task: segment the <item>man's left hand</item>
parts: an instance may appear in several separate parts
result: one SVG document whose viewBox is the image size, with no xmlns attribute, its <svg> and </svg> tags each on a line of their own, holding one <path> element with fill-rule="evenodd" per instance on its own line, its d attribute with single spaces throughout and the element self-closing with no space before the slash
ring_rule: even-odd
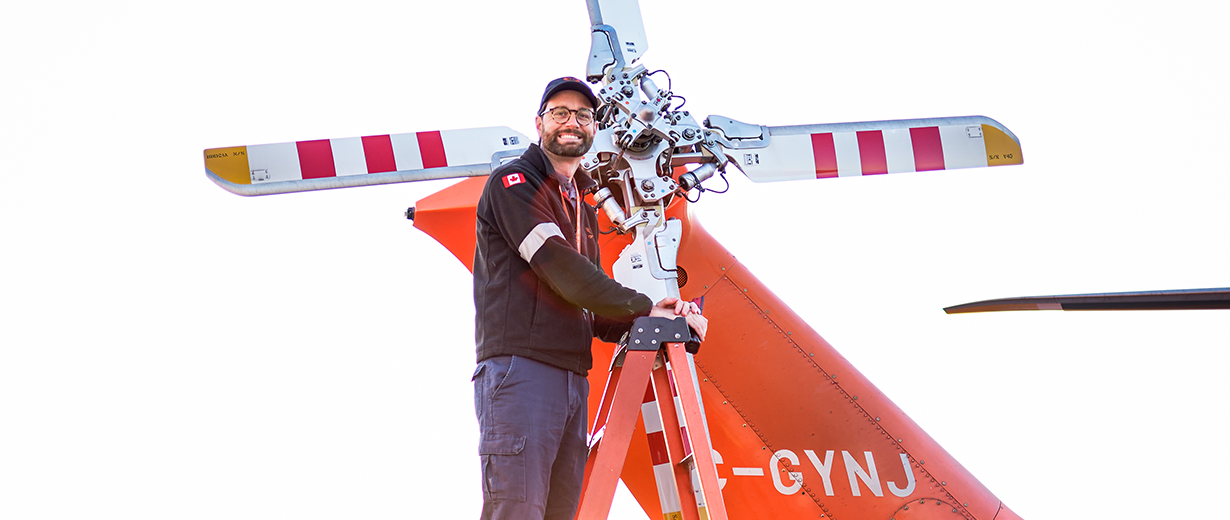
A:
<svg viewBox="0 0 1230 520">
<path fill-rule="evenodd" d="M 701 315 L 700 307 L 696 303 L 672 297 L 667 297 L 658 302 L 650 311 L 650 316 L 672 318 L 682 316 L 686 319 L 688 324 L 697 334 L 703 342 L 707 329 L 707 318 Z"/>
<path fill-rule="evenodd" d="M 664 317 L 671 318 L 675 316 L 687 316 L 691 314 L 700 314 L 700 307 L 695 303 L 672 297 L 665 297 L 654 305 L 650 312 L 650 316 L 655 317 Z"/>
</svg>

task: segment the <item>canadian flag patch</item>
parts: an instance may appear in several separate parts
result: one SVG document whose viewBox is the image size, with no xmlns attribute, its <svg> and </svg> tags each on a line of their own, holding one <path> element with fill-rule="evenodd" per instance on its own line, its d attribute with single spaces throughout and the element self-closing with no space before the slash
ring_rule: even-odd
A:
<svg viewBox="0 0 1230 520">
<path fill-rule="evenodd" d="M 520 173 L 511 173 L 513 174 L 506 175 L 503 179 L 503 184 L 505 188 L 508 188 L 515 185 L 525 182 L 524 176 Z"/>
</svg>

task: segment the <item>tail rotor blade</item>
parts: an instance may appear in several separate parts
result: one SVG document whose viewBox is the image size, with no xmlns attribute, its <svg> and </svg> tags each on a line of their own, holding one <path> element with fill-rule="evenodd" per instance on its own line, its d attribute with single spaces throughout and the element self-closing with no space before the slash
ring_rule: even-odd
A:
<svg viewBox="0 0 1230 520">
<path fill-rule="evenodd" d="M 726 138 L 721 140 L 727 154 L 752 181 L 763 182 L 840 177 L 1020 164 L 1023 160 L 1019 141 L 1011 131 L 990 117 L 975 116 L 774 127 L 749 125 L 714 115 L 705 124 L 722 132 Z"/>
<path fill-rule="evenodd" d="M 486 175 L 504 159 L 518 156 L 530 143 L 525 136 L 507 127 L 478 128 L 369 136 L 207 149 L 203 152 L 207 176 L 222 188 L 240 195 L 249 196 Z"/>
</svg>

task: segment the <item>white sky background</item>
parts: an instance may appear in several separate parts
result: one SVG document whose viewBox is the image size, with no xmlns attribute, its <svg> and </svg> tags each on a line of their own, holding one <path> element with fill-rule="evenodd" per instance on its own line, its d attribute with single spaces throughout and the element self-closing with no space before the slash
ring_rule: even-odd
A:
<svg viewBox="0 0 1230 520">
<path fill-rule="evenodd" d="M 470 381 L 473 359 L 470 275 L 451 255 L 400 215 L 447 181 L 245 199 L 216 188 L 204 175 L 201 150 L 211 147 L 497 125 L 533 135 L 532 116 L 546 80 L 582 73 L 589 40 L 583 1 L 544 2 L 321 3 L 273 2 L 38 4 L 9 5 L 0 21 L 0 488 L 0 518 L 477 518 L 481 501 Z M 734 173 L 730 193 L 701 197 L 704 226 L 1011 508 L 1026 519 L 1118 517 L 1151 510 L 1179 519 L 1218 511 L 1230 458 L 1218 437 L 1227 424 L 1228 311 L 1101 313 L 1045 312 L 947 316 L 941 307 L 994 297 L 1229 286 L 1227 119 L 1224 18 L 1211 3 L 1135 4 L 1079 2 L 687 2 L 643 0 L 651 68 L 666 68 L 693 115 L 721 114 L 755 124 L 781 125 L 982 114 L 996 118 L 1022 139 L 1025 166 L 752 186 Z M 624 502 L 611 518 L 644 517 Z"/>
</svg>

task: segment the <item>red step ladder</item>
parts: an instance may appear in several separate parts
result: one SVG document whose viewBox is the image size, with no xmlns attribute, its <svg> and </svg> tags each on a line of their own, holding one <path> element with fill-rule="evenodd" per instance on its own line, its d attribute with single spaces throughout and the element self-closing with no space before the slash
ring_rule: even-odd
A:
<svg viewBox="0 0 1230 520">
<path fill-rule="evenodd" d="M 627 341 L 616 354 L 591 434 L 591 444 L 577 520 L 606 520 L 618 481 L 621 474 L 638 415 L 643 414 L 664 520 L 727 520 L 692 360 L 685 346 L 692 336 L 684 319 L 642 317 L 635 321 Z"/>
</svg>

